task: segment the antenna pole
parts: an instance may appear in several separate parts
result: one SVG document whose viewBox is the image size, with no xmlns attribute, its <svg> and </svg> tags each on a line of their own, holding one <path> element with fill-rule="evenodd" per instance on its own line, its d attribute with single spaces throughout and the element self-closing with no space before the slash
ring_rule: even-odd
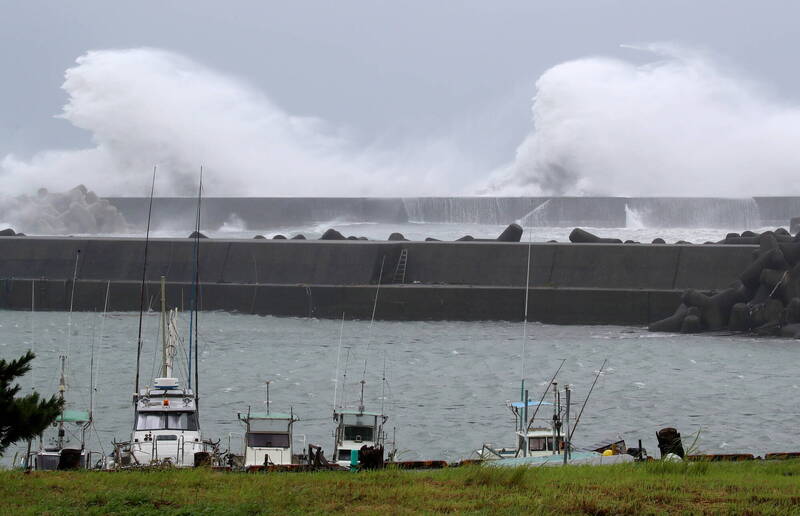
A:
<svg viewBox="0 0 800 516">
<path fill-rule="evenodd" d="M 342 344 L 343 329 L 345 314 L 343 311 L 341 320 L 339 336 L 337 355 L 336 375 L 334 384 L 333 407 L 333 411 L 336 412 L 337 402 L 337 395 L 339 379 L 340 359 Z"/>
<path fill-rule="evenodd" d="M 565 434 L 564 434 L 567 439 L 564 448 L 564 453 L 563 462 L 566 466 L 568 458 L 571 453 L 571 444 L 570 421 L 570 412 L 571 390 L 568 384 L 565 387 L 565 399 L 566 403 L 565 420 Z"/>
<path fill-rule="evenodd" d="M 364 386 L 366 382 L 363 378 L 360 383 L 361 385 L 361 389 L 359 407 L 358 406 L 359 412 L 363 413 L 364 409 Z"/>
<path fill-rule="evenodd" d="M 265 398 L 266 412 L 268 414 L 270 414 L 270 405 L 269 386 L 272 380 L 266 380 L 265 384 L 266 386 L 266 400 Z"/>
<path fill-rule="evenodd" d="M 342 384 L 342 397 L 343 401 L 342 406 L 346 403 L 346 398 L 345 400 L 346 392 L 346 387 L 347 371 L 349 363 L 350 349 L 348 345 L 347 350 L 346 359 L 343 373 Z"/>
<path fill-rule="evenodd" d="M 568 437 L 570 441 L 571 438 L 578 426 L 580 419 L 588 401 L 597 382 L 603 371 L 603 370 L 608 360 L 606 358 L 598 371 L 592 384 L 585 400 L 580 410 L 576 419 L 575 424 L 571 432 Z"/>
<path fill-rule="evenodd" d="M 523 457 L 527 457 L 529 448 L 529 441 L 527 433 L 524 428 L 524 423 L 521 423 L 521 430 L 523 431 L 522 440 L 524 445 L 523 452 Z M 524 419 L 521 421 L 527 421 L 528 413 L 528 391 L 527 388 L 524 392 L 524 401 L 523 409 Z"/>
<path fill-rule="evenodd" d="M 157 166 L 154 165 L 151 186 L 148 213 L 142 272 L 142 278 L 140 288 L 140 307 L 138 325 L 137 352 L 136 366 L 135 385 L 134 397 L 138 397 L 140 380 L 140 366 L 142 346 L 142 329 L 145 294 L 145 289 L 147 265 L 147 261 L 149 246 L 149 237 L 151 221 L 155 180 L 156 176 Z"/>
<path fill-rule="evenodd" d="M 528 422 L 528 426 L 527 428 L 529 431 L 532 426 L 539 409 L 546 396 L 548 391 L 551 386 L 556 385 L 556 383 L 554 383 L 555 379 L 566 361 L 566 359 L 562 359 L 561 363 L 547 385 L 539 401 L 539 403 L 536 407 L 533 414 Z"/>
<path fill-rule="evenodd" d="M 89 419 L 91 422 L 93 418 L 94 396 L 94 361 L 95 339 L 95 327 L 96 319 L 94 319 L 92 326 L 92 334 L 90 356 L 90 382 L 89 405 Z"/>
<path fill-rule="evenodd" d="M 68 324 L 67 326 L 68 332 L 66 344 L 66 351 L 65 355 L 69 356 L 71 347 L 72 325 L 72 318 L 74 302 L 74 296 L 76 279 L 80 254 L 80 249 L 76 249 L 75 262 L 72 279 L 68 317 Z"/>
<path fill-rule="evenodd" d="M 58 389 L 58 394 L 59 398 L 62 402 L 64 401 L 66 388 L 65 367 L 66 355 L 60 355 L 60 377 Z M 58 427 L 58 448 L 62 450 L 64 442 L 64 409 L 62 408 L 60 415 Z"/>
<path fill-rule="evenodd" d="M 162 366 L 161 377 L 168 377 L 167 368 L 167 332 L 166 307 L 165 276 L 160 276 L 161 315 L 162 357 Z"/>
<path fill-rule="evenodd" d="M 384 349 L 383 366 L 382 388 L 381 393 L 381 402 L 380 409 L 381 415 L 384 415 L 385 392 L 386 382 L 386 360 L 385 351 Z"/>
</svg>

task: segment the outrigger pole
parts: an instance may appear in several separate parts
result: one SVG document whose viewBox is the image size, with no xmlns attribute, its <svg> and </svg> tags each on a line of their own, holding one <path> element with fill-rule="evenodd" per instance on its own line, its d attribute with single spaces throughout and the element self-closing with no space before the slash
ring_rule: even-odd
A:
<svg viewBox="0 0 800 516">
<path fill-rule="evenodd" d="M 585 400 L 579 412 L 574 425 L 571 431 L 568 436 L 568 439 L 571 443 L 572 436 L 577 428 L 582 414 L 587 403 L 598 380 L 601 375 L 606 364 L 608 360 L 606 358 L 598 371 L 592 384 Z"/>
<path fill-rule="evenodd" d="M 337 395 L 339 379 L 340 362 L 342 345 L 343 328 L 344 324 L 345 313 L 343 311 L 341 321 L 339 335 L 337 356 L 336 375 L 334 385 L 333 408 L 335 414 L 337 407 Z"/>
<path fill-rule="evenodd" d="M 523 413 L 523 418 L 520 418 L 520 431 L 524 430 L 523 426 L 525 421 L 527 421 L 527 411 L 528 413 L 527 397 L 525 387 L 525 362 L 527 338 L 527 327 L 528 317 L 529 295 L 530 274 L 531 264 L 532 238 L 532 232 L 529 231 L 529 238 L 527 254 L 527 265 L 525 289 L 524 309 L 523 320 L 523 337 L 521 363 L 521 375 L 520 398 L 523 405 L 521 408 Z"/>
<path fill-rule="evenodd" d="M 366 351 L 364 361 L 364 366 L 361 383 L 361 391 L 359 407 L 358 406 L 359 412 L 364 412 L 364 389 L 368 358 L 369 348 L 372 341 L 372 329 L 375 319 L 375 317 L 382 280 L 385 261 L 385 254 L 382 258 L 379 274 L 372 310 L 369 331 L 369 339 L 367 343 Z"/>
<path fill-rule="evenodd" d="M 135 386 L 134 396 L 138 396 L 139 391 L 140 373 L 140 365 L 142 346 L 142 331 L 143 315 L 145 296 L 145 288 L 147 265 L 147 261 L 149 245 L 149 239 L 155 182 L 157 166 L 154 166 L 152 179 L 147 222 L 143 264 L 142 273 L 142 278 L 140 288 L 140 308 L 138 324 L 137 353 L 136 365 Z"/>
</svg>

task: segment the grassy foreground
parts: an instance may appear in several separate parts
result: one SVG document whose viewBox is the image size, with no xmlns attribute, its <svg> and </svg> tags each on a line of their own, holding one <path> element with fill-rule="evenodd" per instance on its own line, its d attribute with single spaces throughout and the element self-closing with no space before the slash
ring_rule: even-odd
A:
<svg viewBox="0 0 800 516">
<path fill-rule="evenodd" d="M 498 469 L 473 466 L 433 471 L 387 471 L 358 473 L 273 473 L 261 474 L 227 473 L 204 470 L 129 472 L 55 472 L 26 474 L 8 471 L 0 472 L 0 514 L 270 514 L 344 512 L 378 513 L 467 512 L 526 514 L 618 514 L 689 513 L 786 514 L 800 511 L 800 461 L 773 462 L 672 464 L 668 463 L 629 464 L 616 466 L 525 469 Z"/>
</svg>

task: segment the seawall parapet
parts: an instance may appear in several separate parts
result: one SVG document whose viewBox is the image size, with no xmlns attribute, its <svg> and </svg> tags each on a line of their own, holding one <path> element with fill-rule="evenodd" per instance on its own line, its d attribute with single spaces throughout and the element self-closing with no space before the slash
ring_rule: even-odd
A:
<svg viewBox="0 0 800 516">
<path fill-rule="evenodd" d="M 369 317 L 377 284 L 382 284 L 376 316 L 380 318 L 404 320 L 447 319 L 475 320 L 488 319 L 522 320 L 529 244 L 497 242 L 408 242 L 203 239 L 200 246 L 201 309 L 263 314 L 324 317 Z M 752 260 L 753 245 L 674 245 L 538 243 L 531 245 L 530 302 L 529 319 L 545 322 L 606 324 L 646 324 L 671 314 L 685 288 L 710 290 L 726 288 Z M 75 310 L 102 310 L 105 288 L 111 282 L 110 306 L 111 310 L 138 310 L 145 240 L 136 238 L 7 237 L 0 240 L 0 308 L 30 310 L 32 300 L 39 310 L 67 310 L 77 257 Z M 150 239 L 147 280 L 149 305 L 153 303 L 160 277 L 165 276 L 172 305 L 188 307 L 193 267 L 193 241 L 189 239 L 158 239 Z M 397 266 L 405 249 L 406 268 L 402 272 Z"/>
</svg>

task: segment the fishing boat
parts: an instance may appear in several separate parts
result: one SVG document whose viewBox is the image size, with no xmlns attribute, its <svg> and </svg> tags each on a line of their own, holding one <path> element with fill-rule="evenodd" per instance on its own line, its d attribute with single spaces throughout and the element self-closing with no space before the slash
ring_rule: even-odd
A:
<svg viewBox="0 0 800 516">
<path fill-rule="evenodd" d="M 177 309 L 167 310 L 165 278 L 161 276 L 161 315 L 160 324 L 161 358 L 160 376 L 153 378 L 151 385 L 140 390 L 140 366 L 143 343 L 142 328 L 148 260 L 149 237 L 156 172 L 154 167 L 150 197 L 140 290 L 140 304 L 136 364 L 135 386 L 133 398 L 134 423 L 130 441 L 114 442 L 114 460 L 112 466 L 116 468 L 155 465 L 182 467 L 219 463 L 219 452 L 218 443 L 203 438 L 200 426 L 199 410 L 198 311 L 200 221 L 202 190 L 202 167 L 201 169 L 194 237 L 191 311 L 189 315 L 189 342 L 182 356 L 186 357 L 185 367 L 178 370 L 174 367 L 175 359 L 183 343 L 177 327 Z M 177 376 L 185 370 L 185 388 Z"/>
<path fill-rule="evenodd" d="M 299 419 L 290 408 L 289 414 L 270 411 L 269 388 L 270 382 L 267 382 L 265 408 L 265 412 L 251 412 L 249 407 L 247 413 L 238 413 L 237 418 L 245 425 L 244 446 L 242 459 L 244 468 L 250 468 L 264 466 L 284 466 L 300 464 L 304 460 L 304 456 L 295 453 L 293 445 L 294 440 L 293 426 Z"/>
<path fill-rule="evenodd" d="M 377 461 L 383 462 L 386 439 L 384 426 L 389 417 L 382 413 L 365 411 L 362 403 L 355 411 L 342 408 L 335 411 L 333 417 L 336 426 L 335 430 L 334 461 L 339 465 L 344 467 L 355 466 L 369 461 L 372 465 Z"/>
<path fill-rule="evenodd" d="M 47 438 L 42 434 L 39 438 L 39 448 L 33 455 L 32 469 L 40 470 L 82 469 L 91 465 L 91 454 L 86 447 L 86 434 L 92 423 L 92 416 L 90 411 L 70 409 L 63 409 L 54 422 Z M 67 387 L 65 367 L 66 361 L 66 355 L 60 355 L 60 376 L 58 390 L 58 398 L 65 402 L 65 395 Z"/>
<path fill-rule="evenodd" d="M 574 463 L 575 460 L 591 460 L 603 454 L 593 450 L 586 451 L 587 456 L 573 457 L 572 437 L 591 393 L 605 366 L 605 361 L 598 372 L 575 422 L 575 426 L 570 428 L 571 387 L 566 385 L 564 391 L 564 407 L 556 378 L 564 364 L 564 359 L 548 383 L 539 401 L 530 399 L 525 383 L 526 346 L 528 338 L 527 324 L 528 320 L 529 292 L 531 276 L 532 243 L 529 237 L 527 253 L 523 323 L 523 334 L 521 350 L 520 399 L 516 402 L 505 402 L 515 417 L 515 441 L 512 446 L 498 447 L 486 442 L 475 454 L 479 460 L 485 460 L 500 465 L 546 464 L 550 465 Z M 543 407 L 552 407 L 552 415 L 545 421 L 535 418 Z M 553 403 L 544 400 L 551 388 L 553 397 Z"/>
<path fill-rule="evenodd" d="M 554 388 L 554 403 L 545 402 L 544 398 L 551 387 L 557 386 L 554 380 L 564 364 L 563 360 L 547 386 L 540 400 L 531 400 L 525 387 L 525 364 L 528 335 L 527 331 L 532 250 L 532 244 L 529 231 L 529 240 L 527 246 L 527 252 L 523 322 L 523 332 L 521 349 L 520 400 L 516 402 L 505 402 L 515 418 L 515 441 L 512 446 L 496 447 L 486 442 L 475 454 L 480 460 L 493 460 L 524 456 L 538 456 L 542 457 L 561 453 L 564 443 L 561 433 L 562 424 L 558 389 Z M 543 406 L 553 406 L 553 417 L 545 424 L 535 425 L 536 421 L 535 417 Z M 533 413 L 529 419 L 529 409 L 533 409 Z"/>
<path fill-rule="evenodd" d="M 579 448 L 573 444 L 572 438 L 588 399 L 588 395 L 575 421 L 574 426 L 570 427 L 571 388 L 567 384 L 563 391 L 565 403 L 562 407 L 562 397 L 556 382 L 552 381 L 548 387 L 553 387 L 553 403 L 531 400 L 507 403 L 516 419 L 515 446 L 498 449 L 486 443 L 477 453 L 478 458 L 494 466 L 514 467 L 521 466 L 601 465 L 614 464 L 634 461 L 642 458 L 642 452 L 639 448 L 629 451 L 622 438 L 611 439 L 587 448 Z M 536 415 L 543 406 L 552 406 L 553 412 L 548 425 L 537 423 Z M 601 367 L 589 392 L 589 396 L 603 368 Z M 529 419 L 528 412 L 532 406 L 535 411 Z"/>
<path fill-rule="evenodd" d="M 548 422 L 539 422 L 538 426 L 528 425 L 527 409 L 549 406 L 553 406 L 553 403 L 541 401 L 527 400 L 527 404 L 523 401 L 513 402 L 507 402 L 507 406 L 515 417 L 515 444 L 504 447 L 496 447 L 489 443 L 485 443 L 476 453 L 477 457 L 485 460 L 489 460 L 522 456 L 551 456 L 559 453 L 562 448 L 563 438 L 560 434 L 561 423 L 557 408 Z M 535 417 L 531 420 L 536 421 Z"/>
<path fill-rule="evenodd" d="M 162 358 L 159 377 L 154 378 L 151 385 L 134 394 L 134 427 L 129 441 L 115 443 L 115 467 L 155 465 L 170 465 L 178 467 L 188 467 L 211 462 L 218 453 L 218 444 L 202 437 L 196 396 L 191 387 L 182 388 L 180 379 L 175 376 L 175 359 L 182 344 L 177 327 L 177 309 L 166 311 L 165 286 L 163 276 L 161 282 L 162 311 L 161 318 L 161 330 Z"/>
<path fill-rule="evenodd" d="M 385 346 L 383 350 L 383 364 L 382 387 L 379 412 L 366 411 L 364 399 L 366 380 L 368 348 L 365 354 L 363 374 L 360 382 L 360 397 L 356 407 L 347 407 L 344 401 L 347 376 L 347 365 L 349 361 L 349 347 L 342 380 L 342 402 L 337 399 L 339 367 L 341 357 L 344 316 L 343 312 L 340 327 L 336 371 L 336 382 L 334 386 L 333 419 L 335 424 L 334 437 L 333 463 L 343 467 L 360 467 L 369 468 L 382 467 L 386 460 L 393 461 L 396 453 L 396 441 L 388 442 L 386 438 L 385 425 L 388 419 L 384 409 L 387 382 Z M 382 258 L 369 328 L 371 332 L 374 323 L 385 263 L 385 257 Z M 386 456 L 386 444 L 391 444 L 392 448 Z"/>
<path fill-rule="evenodd" d="M 93 453 L 87 449 L 87 433 L 93 423 L 94 363 L 94 341 L 92 339 L 89 382 L 89 410 L 74 409 L 67 398 L 68 387 L 67 374 L 67 364 L 72 334 L 72 321 L 73 305 L 80 253 L 78 249 L 75 257 L 67 325 L 66 345 L 65 352 L 59 356 L 60 370 L 57 395 L 62 402 L 62 410 L 53 423 L 51 428 L 39 435 L 38 450 L 33 453 L 30 452 L 30 444 L 24 460 L 24 469 L 47 470 L 82 469 L 93 466 L 93 454 L 100 458 L 102 453 Z M 35 314 L 35 288 L 32 283 L 31 298 L 31 314 Z"/>
</svg>

